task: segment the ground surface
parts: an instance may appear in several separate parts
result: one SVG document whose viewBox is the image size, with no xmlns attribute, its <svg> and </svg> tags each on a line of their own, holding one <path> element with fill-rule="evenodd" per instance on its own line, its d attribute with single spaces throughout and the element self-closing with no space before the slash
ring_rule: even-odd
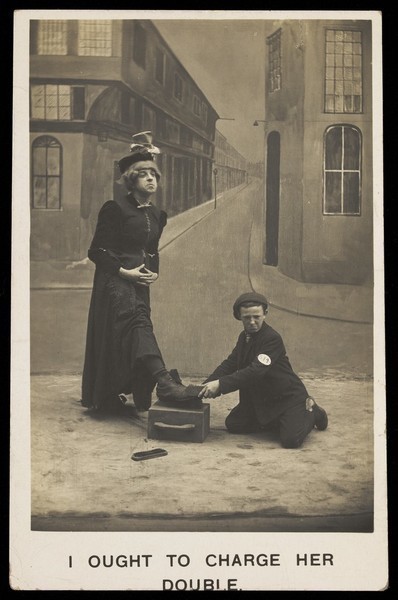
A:
<svg viewBox="0 0 398 600">
<path fill-rule="evenodd" d="M 368 531 L 372 526 L 373 445 L 372 432 L 372 383 L 367 380 L 338 379 L 304 374 L 304 380 L 311 392 L 328 411 L 330 424 L 325 432 L 313 430 L 300 450 L 288 450 L 281 448 L 276 438 L 266 434 L 232 435 L 225 430 L 224 419 L 237 400 L 236 392 L 211 401 L 211 429 L 204 443 L 186 443 L 148 439 L 146 433 L 147 413 L 139 413 L 135 418 L 121 417 L 96 418 L 80 406 L 80 376 L 36 376 L 32 378 L 32 524 L 34 529 L 77 530 L 100 530 L 279 531 L 315 530 L 320 531 Z M 161 447 L 167 450 L 167 456 L 140 462 L 131 461 L 132 452 Z"/>
</svg>

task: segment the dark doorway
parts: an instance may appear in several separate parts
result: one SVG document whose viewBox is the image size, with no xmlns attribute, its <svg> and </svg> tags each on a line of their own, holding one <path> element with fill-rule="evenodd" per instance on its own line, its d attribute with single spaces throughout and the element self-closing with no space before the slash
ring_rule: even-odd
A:
<svg viewBox="0 0 398 600">
<path fill-rule="evenodd" d="M 268 135 L 267 142 L 267 158 L 266 181 L 266 220 L 265 243 L 265 263 L 274 266 L 278 265 L 278 243 L 279 221 L 280 183 L 280 134 L 277 132 L 272 132 Z"/>
</svg>

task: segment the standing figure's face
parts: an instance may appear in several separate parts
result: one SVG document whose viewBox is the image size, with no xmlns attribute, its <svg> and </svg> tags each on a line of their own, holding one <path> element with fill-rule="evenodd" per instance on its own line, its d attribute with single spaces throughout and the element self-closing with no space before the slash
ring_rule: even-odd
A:
<svg viewBox="0 0 398 600">
<path fill-rule="evenodd" d="M 158 182 L 160 178 L 160 173 L 153 161 L 148 160 L 146 161 L 139 161 L 131 165 L 123 175 L 126 186 L 130 191 L 136 191 L 138 195 L 144 198 L 156 192 L 158 186 Z"/>
<path fill-rule="evenodd" d="M 155 193 L 157 189 L 158 185 L 155 170 L 150 168 L 141 168 L 135 169 L 133 173 L 128 176 L 132 184 L 133 189 L 140 193 L 145 195 L 149 195 Z"/>
<path fill-rule="evenodd" d="M 250 334 L 258 332 L 261 328 L 265 320 L 265 316 L 263 306 L 259 305 L 260 306 L 244 307 L 240 307 L 240 318 L 243 324 L 244 329 L 246 333 Z"/>
</svg>

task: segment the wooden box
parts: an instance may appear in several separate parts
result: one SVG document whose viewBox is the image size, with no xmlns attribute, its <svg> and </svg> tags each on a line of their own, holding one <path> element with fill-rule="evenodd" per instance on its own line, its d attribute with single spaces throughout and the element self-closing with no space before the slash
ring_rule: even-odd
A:
<svg viewBox="0 0 398 600">
<path fill-rule="evenodd" d="M 163 440 L 169 440 L 191 442 L 203 442 L 207 436 L 210 428 L 210 404 L 203 403 L 199 408 L 187 408 L 171 406 L 157 402 L 151 406 L 148 412 L 148 438 Z"/>
</svg>

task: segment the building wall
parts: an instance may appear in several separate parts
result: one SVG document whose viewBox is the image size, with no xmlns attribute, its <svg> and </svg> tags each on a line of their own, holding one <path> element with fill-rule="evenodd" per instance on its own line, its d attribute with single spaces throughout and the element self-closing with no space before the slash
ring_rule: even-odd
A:
<svg viewBox="0 0 398 600">
<path fill-rule="evenodd" d="M 228 142 L 227 138 L 216 129 L 215 136 L 214 163 L 215 172 L 214 173 L 214 181 L 217 193 L 220 193 L 243 184 L 247 181 L 247 162 L 245 158 Z"/>
<path fill-rule="evenodd" d="M 158 161 L 162 176 L 155 203 L 171 217 L 212 198 L 215 126 L 218 115 L 195 82 L 176 57 L 150 20 L 109 20 L 110 28 L 102 38 L 106 46 L 105 56 L 84 56 L 85 52 L 101 53 L 105 47 L 97 45 L 98 39 L 92 31 L 85 41 L 90 46 L 79 45 L 79 34 L 83 29 L 81 21 L 44 22 L 45 37 L 40 37 L 38 20 L 31 23 L 31 85 L 37 85 L 31 121 L 32 135 L 45 134 L 56 137 L 63 145 L 64 160 L 62 182 L 63 206 L 58 215 L 49 210 L 32 210 L 32 260 L 77 260 L 85 258 L 95 229 L 98 213 L 104 202 L 120 192 L 118 160 L 129 151 L 132 132 L 152 130 L 154 143 L 161 151 Z M 246 160 L 224 138 L 218 191 L 239 185 L 246 178 Z M 70 112 L 47 110 L 53 104 L 60 107 L 67 89 L 39 87 L 47 84 L 70 86 Z M 175 79 L 176 75 L 182 85 L 180 98 L 176 97 Z M 160 78 L 157 69 L 159 55 L 162 59 L 164 77 Z M 47 232 L 46 225 L 50 221 L 52 226 Z"/>
<path fill-rule="evenodd" d="M 99 81 L 103 80 L 108 81 L 120 80 L 122 72 L 122 62 L 121 58 L 122 44 L 122 21 L 112 20 L 112 56 L 84 56 L 78 55 L 77 43 L 78 31 L 78 21 L 70 19 L 67 23 L 67 55 L 37 54 L 37 37 L 38 21 L 31 21 L 30 44 L 31 49 L 30 62 L 31 73 L 36 77 L 63 79 L 83 80 L 94 78 Z"/>
<path fill-rule="evenodd" d="M 319 26 L 312 23 L 306 23 L 306 52 L 305 87 L 312 93 L 306 93 L 305 110 L 304 146 L 303 234 L 302 271 L 304 281 L 314 281 L 359 284 L 369 282 L 372 276 L 373 249 L 372 244 L 373 199 L 372 188 L 372 126 L 371 35 L 370 22 L 350 22 L 328 21 Z M 360 130 L 362 139 L 362 185 L 361 214 L 357 216 L 341 215 L 324 215 L 322 209 L 323 187 L 323 142 L 326 129 L 333 124 L 352 124 Z M 325 29 L 330 28 L 358 29 L 362 30 L 363 70 L 363 113 L 333 114 L 323 112 L 324 90 L 324 61 Z"/>
<path fill-rule="evenodd" d="M 372 172 L 371 39 L 370 23 L 355 21 L 316 21 L 275 21 L 267 25 L 267 37 L 281 27 L 282 35 L 282 88 L 276 91 L 266 90 L 267 127 L 266 136 L 273 131 L 279 131 L 281 148 L 280 167 L 279 259 L 278 267 L 282 273 L 302 281 L 361 284 L 370 281 L 372 271 Z M 325 130 L 333 124 L 349 124 L 358 128 L 362 136 L 362 192 L 361 215 L 323 215 L 323 149 Z M 363 113 L 324 113 L 325 43 L 325 28 L 361 29 L 363 53 Z"/>
<path fill-rule="evenodd" d="M 31 258 L 35 260 L 77 260 L 80 256 L 80 185 L 82 174 L 83 135 L 70 133 L 50 134 L 57 139 L 62 146 L 62 209 L 31 209 Z M 47 132 L 31 134 L 30 139 L 31 145 L 36 138 L 47 135 Z"/>
<path fill-rule="evenodd" d="M 296 27 L 293 22 L 275 22 L 269 28 L 270 34 L 281 28 L 282 80 L 282 89 L 270 93 L 268 78 L 266 78 L 267 115 L 266 134 L 267 139 L 270 133 L 275 131 L 280 133 L 280 197 L 279 220 L 279 269 L 285 274 L 297 279 L 301 279 L 301 260 L 303 204 L 303 167 L 304 103 L 304 64 L 302 52 L 295 48 L 296 43 Z M 266 141 L 266 158 L 265 163 L 267 166 L 267 140 Z M 264 223 L 264 231 L 268 224 Z"/>
<path fill-rule="evenodd" d="M 71 86 L 71 96 L 84 91 L 84 116 L 80 105 L 79 117 L 71 108 L 71 118 L 40 117 L 32 118 L 30 127 L 33 137 L 42 133 L 56 137 L 63 145 L 64 162 L 62 184 L 63 206 L 61 211 L 45 210 L 32 210 L 32 260 L 77 260 L 85 257 L 94 232 L 98 212 L 103 203 L 120 189 L 116 182 L 120 176 L 116 162 L 129 151 L 132 132 L 151 130 L 162 153 L 158 161 L 163 175 L 155 202 L 172 216 L 208 200 L 212 197 L 212 168 L 215 121 L 218 115 L 199 88 L 170 49 L 151 21 L 111 20 L 111 39 L 105 56 L 84 56 L 84 51 L 79 50 L 79 20 L 53 22 L 64 27 L 64 33 L 47 31 L 47 48 L 39 44 L 39 21 L 32 21 L 30 38 L 31 50 L 30 75 L 31 85 L 57 84 Z M 138 64 L 133 51 L 137 24 L 145 31 L 145 68 Z M 164 83 L 159 83 L 155 78 L 156 54 L 157 49 L 164 54 Z M 179 75 L 183 84 L 181 101 L 174 96 L 174 73 Z"/>
<path fill-rule="evenodd" d="M 126 84 L 155 105 L 161 108 L 170 115 L 196 130 L 212 141 L 214 137 L 214 126 L 217 115 L 200 89 L 188 73 L 176 58 L 151 21 L 139 20 L 141 21 L 125 21 L 123 25 L 124 31 L 123 54 L 123 68 L 122 77 Z M 132 46 L 134 42 L 135 28 L 137 24 L 146 31 L 146 44 L 145 67 L 139 65 L 132 57 Z M 156 54 L 157 49 L 164 54 L 164 64 L 165 70 L 163 85 L 155 78 Z M 174 79 L 176 72 L 182 81 L 182 97 L 179 101 L 174 94 Z M 200 102 L 200 115 L 194 115 L 194 95 Z M 203 105 L 207 106 L 207 119 L 204 118 Z"/>
</svg>

